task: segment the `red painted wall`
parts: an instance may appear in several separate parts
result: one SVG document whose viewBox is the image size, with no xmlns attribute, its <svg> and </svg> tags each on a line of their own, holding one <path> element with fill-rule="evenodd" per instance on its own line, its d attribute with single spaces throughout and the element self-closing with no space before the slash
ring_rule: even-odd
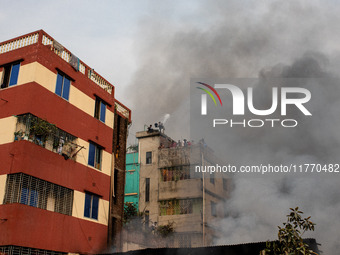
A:
<svg viewBox="0 0 340 255">
<path fill-rule="evenodd" d="M 59 128 L 69 133 L 86 141 L 91 140 L 105 148 L 107 152 L 112 153 L 112 149 L 113 129 L 91 116 L 72 105 L 67 101 L 36 83 L 34 82 L 22 85 L 14 86 L 6 89 L 0 90 L 0 97 L 8 101 L 8 102 L 0 100 L 0 118 L 27 113 L 31 113 L 36 116 L 56 125 Z"/>
<path fill-rule="evenodd" d="M 96 194 L 102 196 L 102 198 L 108 201 L 109 199 L 110 181 L 110 176 L 109 176 L 69 159 L 65 161 L 64 157 L 56 153 L 49 151 L 42 147 L 31 142 L 22 140 L 7 144 L 0 145 L 0 175 L 4 174 L 17 173 L 22 172 L 47 181 L 75 190 L 84 192 L 85 190 Z"/>
<path fill-rule="evenodd" d="M 65 252 L 82 253 L 99 253 L 105 249 L 107 240 L 107 227 L 103 225 L 91 222 L 73 217 L 36 208 L 27 205 L 17 204 L 0 205 L 0 218 L 7 220 L 1 222 L 0 241 L 0 246 L 5 245 L 12 245 Z"/>
</svg>

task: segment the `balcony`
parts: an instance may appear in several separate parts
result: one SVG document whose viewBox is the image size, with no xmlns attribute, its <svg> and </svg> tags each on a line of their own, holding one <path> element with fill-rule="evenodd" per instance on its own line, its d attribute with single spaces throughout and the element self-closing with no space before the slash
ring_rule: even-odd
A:
<svg viewBox="0 0 340 255">
<path fill-rule="evenodd" d="M 16 126 L 16 130 L 14 134 L 14 141 L 27 140 L 40 146 L 50 151 L 57 153 L 61 155 L 66 159 L 72 158 L 74 161 L 76 156 L 77 152 L 81 147 L 77 144 L 77 138 L 74 136 L 58 128 L 54 125 L 31 114 L 18 115 L 17 118 L 18 120 Z"/>
<path fill-rule="evenodd" d="M 202 197 L 202 183 L 201 179 L 189 179 L 185 180 L 166 182 L 160 182 L 159 185 L 159 200 L 163 200 L 175 198 L 193 198 Z"/>
</svg>

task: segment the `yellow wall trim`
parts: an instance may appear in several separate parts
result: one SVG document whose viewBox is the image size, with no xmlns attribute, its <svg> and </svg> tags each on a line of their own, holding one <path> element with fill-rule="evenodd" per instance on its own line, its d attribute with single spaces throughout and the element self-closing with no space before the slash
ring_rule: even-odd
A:
<svg viewBox="0 0 340 255">
<path fill-rule="evenodd" d="M 85 217 L 84 218 L 85 198 L 85 193 L 74 190 L 74 196 L 73 207 L 72 216 L 75 217 L 97 223 L 102 224 L 107 226 L 108 224 L 109 203 L 109 201 L 101 199 L 102 198 L 99 199 L 98 220 L 92 219 Z"/>
<path fill-rule="evenodd" d="M 4 144 L 13 142 L 14 140 L 14 133 L 16 129 L 17 118 L 15 116 L 11 116 L 9 117 L 0 119 L 0 127 L 6 127 L 0 129 L 0 144 Z"/>
<path fill-rule="evenodd" d="M 4 203 L 3 202 L 5 194 L 6 182 L 7 176 L 6 174 L 4 175 L 0 175 L 0 205 Z"/>
</svg>

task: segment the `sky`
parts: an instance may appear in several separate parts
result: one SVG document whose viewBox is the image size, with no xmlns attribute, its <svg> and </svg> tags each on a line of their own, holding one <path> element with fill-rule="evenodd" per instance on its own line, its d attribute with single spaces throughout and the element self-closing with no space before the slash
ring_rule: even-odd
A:
<svg viewBox="0 0 340 255">
<path fill-rule="evenodd" d="M 160 1 L 153 0 L 49 1 L 13 1 L 1 0 L 0 17 L 0 31 L 0 42 L 17 36 L 42 29 L 115 86 L 116 98 L 132 110 L 132 125 L 129 131 L 129 143 L 135 143 L 134 133 L 144 129 L 144 125 L 154 124 L 166 116 L 170 116 L 165 124 L 166 133 L 175 139 L 190 139 L 189 95 L 190 79 L 254 78 L 265 77 L 302 77 L 312 74 L 338 78 L 340 59 L 340 28 L 339 3 L 333 0 L 268 1 L 264 0 Z M 311 215 L 317 225 L 314 237 L 321 243 L 324 254 L 336 254 L 340 247 L 338 243 L 340 207 L 339 178 L 325 178 L 319 176 L 315 179 L 298 181 L 281 177 L 273 181 L 238 178 L 231 200 L 225 206 L 239 216 L 226 218 L 220 223 L 227 231 L 219 243 L 262 241 L 275 237 L 276 226 L 283 222 L 290 207 L 300 206 L 306 215 Z M 297 158 L 312 157 L 321 159 L 322 151 L 329 155 L 321 160 L 336 160 L 340 138 L 337 131 L 340 124 L 336 117 L 340 112 L 340 104 L 337 98 L 338 82 L 324 88 L 317 87 L 323 94 L 313 106 L 316 113 L 323 117 L 324 109 L 330 109 L 330 113 L 318 121 L 314 118 L 311 126 L 295 133 L 302 139 L 290 150 L 278 150 L 274 158 L 288 162 Z M 245 134 L 246 140 L 239 136 L 228 136 L 231 150 L 226 160 L 238 161 L 240 154 L 246 155 L 249 162 L 261 158 L 260 150 L 269 156 L 275 145 L 287 143 L 286 133 L 278 132 L 261 132 L 253 135 Z M 259 141 L 262 147 L 255 147 L 248 141 Z M 324 130 L 323 121 L 329 123 Z M 295 157 L 289 157 L 289 153 L 293 153 Z"/>
</svg>

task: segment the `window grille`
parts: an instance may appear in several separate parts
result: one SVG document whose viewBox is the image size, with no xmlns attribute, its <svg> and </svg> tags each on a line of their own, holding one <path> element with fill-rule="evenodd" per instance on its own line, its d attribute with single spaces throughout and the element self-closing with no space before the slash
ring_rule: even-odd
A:
<svg viewBox="0 0 340 255">
<path fill-rule="evenodd" d="M 172 181 L 176 181 L 181 180 L 190 179 L 190 166 L 179 166 L 177 167 L 169 167 L 160 169 L 161 173 L 161 179 L 163 182 Z"/>
<path fill-rule="evenodd" d="M 60 252 L 47 250 L 38 249 L 25 247 L 13 246 L 0 246 L 0 254 L 3 255 L 66 255 L 67 253 Z"/>
<path fill-rule="evenodd" d="M 40 179 L 21 173 L 7 175 L 6 189 L 5 194 L 4 200 L 4 204 L 19 203 L 24 204 L 35 207 L 68 215 L 72 215 L 73 195 L 73 190 Z"/>
<path fill-rule="evenodd" d="M 180 200 L 170 200 L 160 201 L 160 214 L 161 216 L 168 215 L 174 215 L 187 214 L 191 214 L 193 211 L 193 201 L 190 199 L 184 199 Z"/>
</svg>

